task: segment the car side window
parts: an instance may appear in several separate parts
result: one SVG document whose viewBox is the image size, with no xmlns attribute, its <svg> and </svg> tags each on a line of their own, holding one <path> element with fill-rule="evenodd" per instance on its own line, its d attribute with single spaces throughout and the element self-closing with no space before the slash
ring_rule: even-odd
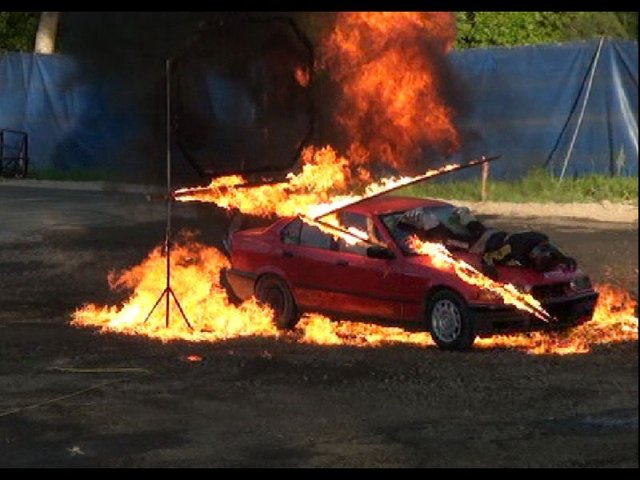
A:
<svg viewBox="0 0 640 480">
<path fill-rule="evenodd" d="M 338 215 L 338 219 L 341 225 L 348 230 L 351 229 L 356 229 L 361 232 L 366 233 L 370 237 L 376 234 L 372 231 L 375 227 L 371 221 L 366 215 L 350 212 L 340 212 Z M 364 243 L 350 243 L 342 238 L 337 239 L 338 250 L 342 252 L 352 253 L 364 256 L 366 256 L 367 248 L 371 245 Z"/>
<path fill-rule="evenodd" d="M 302 223 L 300 219 L 295 219 L 285 226 L 281 233 L 282 242 L 285 244 L 291 244 L 296 245 L 300 243 L 301 229 Z"/>
<path fill-rule="evenodd" d="M 317 227 L 304 223 L 303 222 L 300 234 L 300 245 L 316 248 L 328 250 L 332 249 L 333 240 L 332 236 L 324 232 Z"/>
<path fill-rule="evenodd" d="M 373 242 L 383 246 L 387 246 L 385 241 L 377 226 L 373 223 L 373 220 L 369 220 L 371 221 L 371 225 L 369 233 L 369 239 Z"/>
<path fill-rule="evenodd" d="M 399 221 L 404 212 L 396 212 L 398 213 L 388 214 L 381 217 L 383 223 L 397 244 L 405 254 L 416 254 L 407 244 L 407 240 L 412 234 L 410 230 L 405 230 L 399 225 Z"/>
</svg>

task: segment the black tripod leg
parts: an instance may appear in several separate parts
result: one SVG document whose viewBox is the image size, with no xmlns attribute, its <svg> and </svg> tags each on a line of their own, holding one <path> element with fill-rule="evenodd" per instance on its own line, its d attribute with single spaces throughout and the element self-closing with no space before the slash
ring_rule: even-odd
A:
<svg viewBox="0 0 640 480">
<path fill-rule="evenodd" d="M 166 288 L 160 295 L 156 301 L 152 308 L 147 315 L 144 320 L 143 323 L 144 324 L 147 322 L 159 303 L 167 292 Z"/>
<path fill-rule="evenodd" d="M 185 322 L 190 329 L 193 330 L 193 328 L 188 319 L 177 297 L 171 288 L 169 291 L 171 295 L 172 295 L 179 310 Z"/>
</svg>

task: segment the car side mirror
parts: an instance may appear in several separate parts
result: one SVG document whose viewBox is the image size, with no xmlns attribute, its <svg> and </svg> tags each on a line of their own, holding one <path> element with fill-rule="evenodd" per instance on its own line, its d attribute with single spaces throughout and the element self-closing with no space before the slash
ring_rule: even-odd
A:
<svg viewBox="0 0 640 480">
<path fill-rule="evenodd" d="M 369 246 L 366 251 L 367 257 L 371 258 L 382 259 L 391 259 L 395 258 L 393 251 L 386 247 L 382 246 L 376 246 Z"/>
</svg>

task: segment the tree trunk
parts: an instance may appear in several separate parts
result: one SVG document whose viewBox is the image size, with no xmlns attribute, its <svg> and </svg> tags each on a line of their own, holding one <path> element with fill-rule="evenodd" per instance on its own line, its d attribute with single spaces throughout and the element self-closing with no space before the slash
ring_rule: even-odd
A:
<svg viewBox="0 0 640 480">
<path fill-rule="evenodd" d="M 55 43 L 59 20 L 60 12 L 42 12 L 40 18 L 38 29 L 36 34 L 35 45 L 35 53 L 46 54 L 52 54 L 55 50 Z"/>
</svg>

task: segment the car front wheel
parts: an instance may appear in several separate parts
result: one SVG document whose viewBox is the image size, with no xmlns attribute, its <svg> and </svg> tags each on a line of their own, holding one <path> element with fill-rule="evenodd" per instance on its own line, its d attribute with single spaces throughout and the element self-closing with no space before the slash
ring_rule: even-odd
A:
<svg viewBox="0 0 640 480">
<path fill-rule="evenodd" d="M 443 290 L 434 294 L 429 300 L 427 307 L 427 319 L 429 324 L 429 328 L 432 338 L 439 348 L 449 350 L 465 350 L 471 347 L 476 337 L 475 330 L 465 302 L 460 296 L 453 292 L 448 290 Z"/>
<path fill-rule="evenodd" d="M 264 275 L 258 279 L 255 288 L 256 299 L 270 306 L 274 312 L 274 324 L 280 329 L 293 329 L 299 320 L 299 316 L 293 296 L 284 280 L 274 275 Z"/>
</svg>

